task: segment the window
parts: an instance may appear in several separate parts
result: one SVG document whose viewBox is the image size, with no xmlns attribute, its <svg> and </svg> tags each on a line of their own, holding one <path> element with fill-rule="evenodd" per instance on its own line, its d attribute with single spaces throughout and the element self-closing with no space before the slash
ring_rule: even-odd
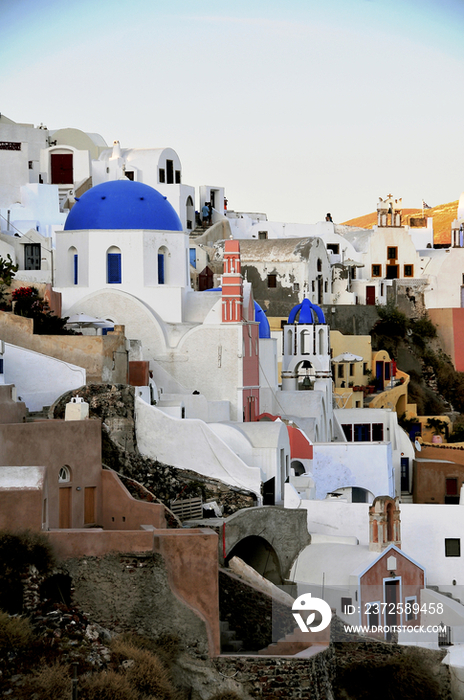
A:
<svg viewBox="0 0 464 700">
<path fill-rule="evenodd" d="M 261 240 L 266 240 L 268 237 L 268 232 L 266 231 L 259 231 L 258 234 L 258 238 Z"/>
<path fill-rule="evenodd" d="M 173 184 L 174 182 L 174 172 L 173 161 L 167 159 L 166 162 L 166 176 L 167 184 Z"/>
<path fill-rule="evenodd" d="M 381 272 L 382 266 L 379 264 L 373 264 L 372 267 L 372 277 L 381 277 Z"/>
<path fill-rule="evenodd" d="M 33 161 L 28 161 L 28 169 L 31 170 L 33 169 Z"/>
<path fill-rule="evenodd" d="M 334 254 L 339 254 L 339 244 L 336 244 L 331 243 L 327 244 L 327 250 L 331 251 Z"/>
<path fill-rule="evenodd" d="M 295 282 L 293 284 L 293 290 L 294 292 L 298 292 L 300 290 L 300 286 L 299 283 Z"/>
<path fill-rule="evenodd" d="M 387 250 L 387 258 L 390 260 L 396 260 L 398 256 L 397 253 L 397 247 L 388 247 Z"/>
<path fill-rule="evenodd" d="M 317 271 L 320 272 L 322 271 L 322 261 L 323 260 L 319 259 L 317 261 Z"/>
<path fill-rule="evenodd" d="M 122 280 L 121 269 L 121 252 L 108 252 L 107 257 L 107 284 L 120 284 Z"/>
<path fill-rule="evenodd" d="M 158 253 L 158 284 L 162 285 L 163 284 L 165 283 L 165 258 L 163 253 Z"/>
<path fill-rule="evenodd" d="M 347 611 L 347 607 L 352 605 L 352 598 L 350 597 L 342 597 L 341 600 L 341 612 L 344 614 L 348 614 Z"/>
<path fill-rule="evenodd" d="M 25 270 L 41 270 L 41 244 L 26 244 L 24 247 L 25 260 L 24 267 Z"/>
<path fill-rule="evenodd" d="M 406 264 L 408 265 L 404 265 L 404 277 L 413 277 L 414 275 L 414 266 L 412 265 Z"/>
<path fill-rule="evenodd" d="M 275 274 L 268 274 L 267 279 L 267 284 L 268 288 L 276 288 L 277 286 L 277 275 Z"/>
<path fill-rule="evenodd" d="M 190 248 L 189 250 L 189 254 L 190 264 L 192 267 L 196 268 L 196 249 L 194 248 Z"/>
<path fill-rule="evenodd" d="M 381 423 L 376 423 L 372 425 L 372 440 L 375 441 L 383 441 L 383 424 Z"/>
<path fill-rule="evenodd" d="M 345 435 L 346 439 L 348 442 L 352 442 L 352 425 L 348 424 L 342 424 L 342 428 Z"/>
<path fill-rule="evenodd" d="M 367 624 L 369 628 L 376 627 L 379 625 L 379 615 L 381 607 L 380 605 L 380 601 L 376 602 L 366 603 L 367 619 Z"/>
<path fill-rule="evenodd" d="M 74 285 L 78 285 L 78 254 L 74 254 L 73 257 L 73 281 Z"/>
<path fill-rule="evenodd" d="M 404 606 L 406 621 L 411 621 L 417 619 L 417 614 L 414 609 L 418 610 L 417 598 L 415 596 L 411 597 L 406 597 L 405 600 L 405 606 Z"/>
<path fill-rule="evenodd" d="M 61 483 L 70 482 L 71 478 L 71 474 L 70 469 L 67 465 L 65 465 L 60 468 L 58 481 Z"/>
<path fill-rule="evenodd" d="M 312 284 L 312 292 L 315 292 L 315 282 L 313 279 Z"/>
<path fill-rule="evenodd" d="M 181 174 L 180 170 L 176 170 L 175 173 L 175 183 L 177 184 L 181 184 Z"/>
<path fill-rule="evenodd" d="M 338 378 L 344 378 L 344 365 L 342 364 L 338 364 L 337 367 L 337 374 Z"/>
<path fill-rule="evenodd" d="M 133 181 L 134 181 L 134 171 L 125 171 L 125 177 L 130 180 Z"/>
<path fill-rule="evenodd" d="M 369 363 L 365 362 L 363 364 L 363 375 L 367 375 L 369 370 L 368 369 L 368 364 Z"/>
<path fill-rule="evenodd" d="M 445 538 L 445 557 L 460 557 L 460 538 Z"/>
<path fill-rule="evenodd" d="M 165 169 L 163 168 L 159 168 L 159 183 L 165 183 Z"/>
<path fill-rule="evenodd" d="M 446 478 L 445 504 L 459 504 L 460 498 L 459 499 L 458 479 L 454 477 Z"/>
<path fill-rule="evenodd" d="M 356 424 L 352 427 L 354 428 L 353 434 L 354 442 L 371 442 L 371 428 L 370 424 Z"/>
</svg>

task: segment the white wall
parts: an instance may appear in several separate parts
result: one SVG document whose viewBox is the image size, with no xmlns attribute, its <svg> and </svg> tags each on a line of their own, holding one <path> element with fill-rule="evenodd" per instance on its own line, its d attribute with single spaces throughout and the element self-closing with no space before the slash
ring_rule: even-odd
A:
<svg viewBox="0 0 464 700">
<path fill-rule="evenodd" d="M 86 372 L 84 368 L 35 352 L 13 345 L 5 343 L 4 368 L 5 384 L 15 384 L 17 393 L 30 411 L 36 411 L 41 410 L 43 406 L 49 406 L 64 393 L 82 387 L 86 382 Z"/>
<path fill-rule="evenodd" d="M 247 465 L 202 421 L 195 419 L 176 419 L 164 414 L 155 407 L 147 404 L 137 397 L 135 404 L 136 434 L 138 448 L 141 454 L 173 467 L 191 470 L 199 474 L 221 480 L 227 484 L 251 491 L 260 499 L 261 476 L 259 469 Z"/>
<path fill-rule="evenodd" d="M 375 496 L 384 495 L 395 496 L 395 492 L 391 454 L 391 446 L 387 443 L 338 443 L 322 444 L 314 444 L 312 475 L 316 483 L 316 498 L 323 499 L 328 493 L 343 487 L 356 486 L 372 492 Z"/>
</svg>

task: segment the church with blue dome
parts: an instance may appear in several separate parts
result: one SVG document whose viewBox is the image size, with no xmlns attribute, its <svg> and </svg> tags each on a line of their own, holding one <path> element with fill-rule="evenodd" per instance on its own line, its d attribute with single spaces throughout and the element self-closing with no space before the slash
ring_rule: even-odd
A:
<svg viewBox="0 0 464 700">
<path fill-rule="evenodd" d="M 182 231 L 182 224 L 177 214 L 167 198 L 148 185 L 139 182 L 135 182 L 125 179 L 106 182 L 92 188 L 79 197 L 67 217 L 64 230 L 81 230 L 90 229 L 95 230 L 110 229 L 121 230 L 136 229 Z"/>
</svg>

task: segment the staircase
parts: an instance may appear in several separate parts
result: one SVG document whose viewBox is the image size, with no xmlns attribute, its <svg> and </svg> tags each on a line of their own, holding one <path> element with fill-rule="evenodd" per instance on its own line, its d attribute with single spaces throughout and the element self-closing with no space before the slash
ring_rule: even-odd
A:
<svg viewBox="0 0 464 700">
<path fill-rule="evenodd" d="M 444 591 L 440 590 L 438 586 L 432 585 L 428 585 L 427 588 L 431 590 L 456 602 L 461 605 L 463 605 L 462 601 L 460 599 L 456 598 L 449 592 Z"/>
<path fill-rule="evenodd" d="M 197 238 L 203 235 L 213 224 L 211 224 L 204 227 L 201 225 L 196 226 L 196 228 L 191 231 L 190 232 L 189 237 L 192 239 Z"/>
<path fill-rule="evenodd" d="M 236 639 L 236 632 L 233 630 L 231 630 L 228 622 L 220 621 L 220 633 L 221 649 L 221 653 L 227 652 L 232 653 L 236 653 L 240 651 L 243 647 L 243 642 Z"/>
<path fill-rule="evenodd" d="M 324 648 L 328 647 L 330 642 L 330 624 L 326 629 L 317 633 L 307 632 L 303 632 L 297 627 L 283 638 L 263 649 L 258 652 L 259 655 L 280 656 L 291 656 L 315 646 L 315 650 L 320 651 Z"/>
</svg>

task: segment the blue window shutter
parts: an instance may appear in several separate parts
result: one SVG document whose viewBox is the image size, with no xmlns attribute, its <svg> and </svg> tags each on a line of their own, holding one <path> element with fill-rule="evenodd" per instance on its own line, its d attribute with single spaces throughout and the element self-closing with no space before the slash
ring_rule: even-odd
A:
<svg viewBox="0 0 464 700">
<path fill-rule="evenodd" d="M 121 253 L 108 253 L 107 278 L 108 284 L 116 284 L 121 283 Z"/>
<path fill-rule="evenodd" d="M 190 263 L 196 270 L 196 250 L 195 248 L 191 248 L 189 249 L 190 257 Z"/>
<path fill-rule="evenodd" d="M 164 258 L 164 254 L 160 253 L 158 255 L 158 284 L 164 284 L 165 282 L 165 273 Z"/>
<path fill-rule="evenodd" d="M 78 254 L 74 254 L 74 285 L 77 285 L 78 283 Z"/>
</svg>

